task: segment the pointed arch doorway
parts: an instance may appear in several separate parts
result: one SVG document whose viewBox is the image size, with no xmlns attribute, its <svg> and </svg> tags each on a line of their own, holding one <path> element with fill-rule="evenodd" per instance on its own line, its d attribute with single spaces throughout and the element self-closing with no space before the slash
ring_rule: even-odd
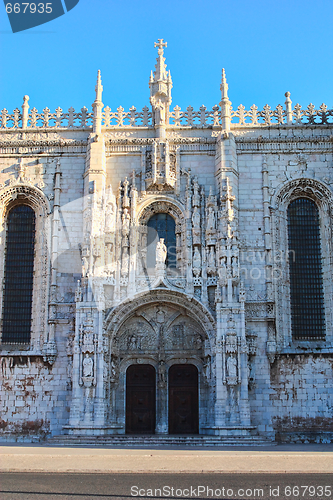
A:
<svg viewBox="0 0 333 500">
<path fill-rule="evenodd" d="M 156 407 L 155 395 L 156 393 L 156 374 L 155 369 L 152 365 L 146 364 L 134 364 L 129 366 L 126 372 L 126 434 L 153 434 L 155 431 Z"/>
<path fill-rule="evenodd" d="M 169 434 L 197 434 L 199 431 L 199 415 L 198 392 L 198 371 L 195 365 L 189 364 L 179 364 L 170 366 L 169 373 Z"/>
</svg>

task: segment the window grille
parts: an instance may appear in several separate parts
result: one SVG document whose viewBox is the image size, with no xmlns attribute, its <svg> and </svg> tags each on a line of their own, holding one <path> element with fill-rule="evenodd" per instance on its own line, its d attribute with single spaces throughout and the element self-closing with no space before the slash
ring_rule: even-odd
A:
<svg viewBox="0 0 333 500">
<path fill-rule="evenodd" d="M 312 200 L 305 198 L 299 198 L 290 203 L 288 210 L 289 269 L 290 275 L 291 318 L 292 332 L 294 340 L 316 340 L 325 339 L 325 325 L 323 280 L 321 256 L 321 249 L 319 215 L 318 208 Z"/>
<path fill-rule="evenodd" d="M 28 206 L 22 204 L 11 209 L 8 215 L 5 256 L 4 292 L 2 330 L 2 343 L 30 343 L 31 322 L 33 282 L 34 258 L 35 230 L 35 212 Z"/>
<path fill-rule="evenodd" d="M 156 239 L 156 231 L 158 235 L 158 238 L 164 238 L 164 242 L 167 248 L 167 253 L 166 264 L 168 268 L 176 268 L 176 244 L 175 223 L 174 219 L 168 214 L 164 213 L 157 213 L 150 218 L 148 222 L 148 228 L 154 229 L 154 231 L 148 231 L 148 250 L 152 250 L 155 251 L 155 246 L 157 246 L 152 244 Z"/>
</svg>

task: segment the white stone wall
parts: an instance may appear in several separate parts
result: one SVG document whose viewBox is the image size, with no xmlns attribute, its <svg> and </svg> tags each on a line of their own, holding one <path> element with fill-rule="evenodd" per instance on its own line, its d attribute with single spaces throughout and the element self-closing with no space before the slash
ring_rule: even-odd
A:
<svg viewBox="0 0 333 500">
<path fill-rule="evenodd" d="M 101 78 L 99 73 L 93 112 L 67 113 L 47 118 L 28 113 L 26 97 L 21 114 L 2 112 L 0 135 L 0 277 L 3 281 L 6 209 L 18 198 L 34 207 L 38 218 L 31 345 L 0 345 L 1 405 L 0 431 L 3 439 L 36 440 L 63 432 L 91 435 L 125 432 L 126 369 L 129 364 L 150 362 L 156 368 L 159 396 L 157 431 L 167 432 L 167 375 L 160 369 L 176 363 L 193 363 L 199 370 L 200 433 L 240 436 L 259 434 L 284 441 L 328 441 L 333 438 L 332 400 L 332 257 L 333 163 L 331 110 L 293 107 L 288 94 L 284 108 L 244 111 L 243 107 L 231 111 L 224 74 L 221 82 L 222 102 L 211 111 L 171 108 L 171 76 L 167 74 L 163 56 L 163 45 L 159 44 L 159 59 L 150 83 L 152 109 L 144 112 L 103 109 Z M 297 196 L 310 196 L 319 208 L 325 297 L 326 341 L 294 341 L 291 336 L 286 213 L 288 203 Z M 152 214 L 168 212 L 175 219 L 177 240 L 177 276 L 168 275 L 162 258 L 153 269 L 145 269 L 146 225 Z M 125 326 L 148 318 L 157 339 L 151 352 L 138 347 L 124 354 L 118 344 L 128 333 Z M 196 326 L 201 333 L 200 347 L 196 351 L 191 343 L 180 352 L 171 349 L 173 314 Z M 158 303 L 170 320 L 169 330 L 158 327 Z M 87 357 L 92 369 L 83 371 L 83 357 Z M 160 89 L 158 78 L 163 80 L 164 95 Z"/>
</svg>

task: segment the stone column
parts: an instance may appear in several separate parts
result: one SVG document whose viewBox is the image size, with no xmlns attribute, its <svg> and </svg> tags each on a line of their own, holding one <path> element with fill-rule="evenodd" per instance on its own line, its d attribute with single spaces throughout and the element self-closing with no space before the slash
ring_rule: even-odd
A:
<svg viewBox="0 0 333 500">
<path fill-rule="evenodd" d="M 104 387 L 104 360 L 103 337 L 103 313 L 102 308 L 96 312 L 95 316 L 95 320 L 97 324 L 98 333 L 97 342 L 97 356 L 96 379 L 96 397 L 95 404 L 94 421 L 95 425 L 100 426 L 104 425 L 105 406 Z"/>
<path fill-rule="evenodd" d="M 221 427 L 225 426 L 225 410 L 227 394 L 226 393 L 226 389 L 224 383 L 225 376 L 223 362 L 223 351 L 222 326 L 222 312 L 221 303 L 217 303 L 216 309 L 217 319 L 217 326 L 216 351 L 216 392 L 215 415 L 215 427 Z"/>
</svg>

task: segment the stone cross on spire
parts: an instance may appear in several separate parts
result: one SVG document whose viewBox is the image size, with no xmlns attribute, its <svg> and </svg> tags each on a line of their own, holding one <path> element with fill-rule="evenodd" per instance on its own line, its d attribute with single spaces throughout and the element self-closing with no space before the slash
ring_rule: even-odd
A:
<svg viewBox="0 0 333 500">
<path fill-rule="evenodd" d="M 161 56 L 164 54 L 164 46 L 166 49 L 167 45 L 167 42 L 164 42 L 163 39 L 158 39 L 158 42 L 155 42 L 154 45 L 155 48 L 158 47 L 158 55 Z"/>
</svg>

